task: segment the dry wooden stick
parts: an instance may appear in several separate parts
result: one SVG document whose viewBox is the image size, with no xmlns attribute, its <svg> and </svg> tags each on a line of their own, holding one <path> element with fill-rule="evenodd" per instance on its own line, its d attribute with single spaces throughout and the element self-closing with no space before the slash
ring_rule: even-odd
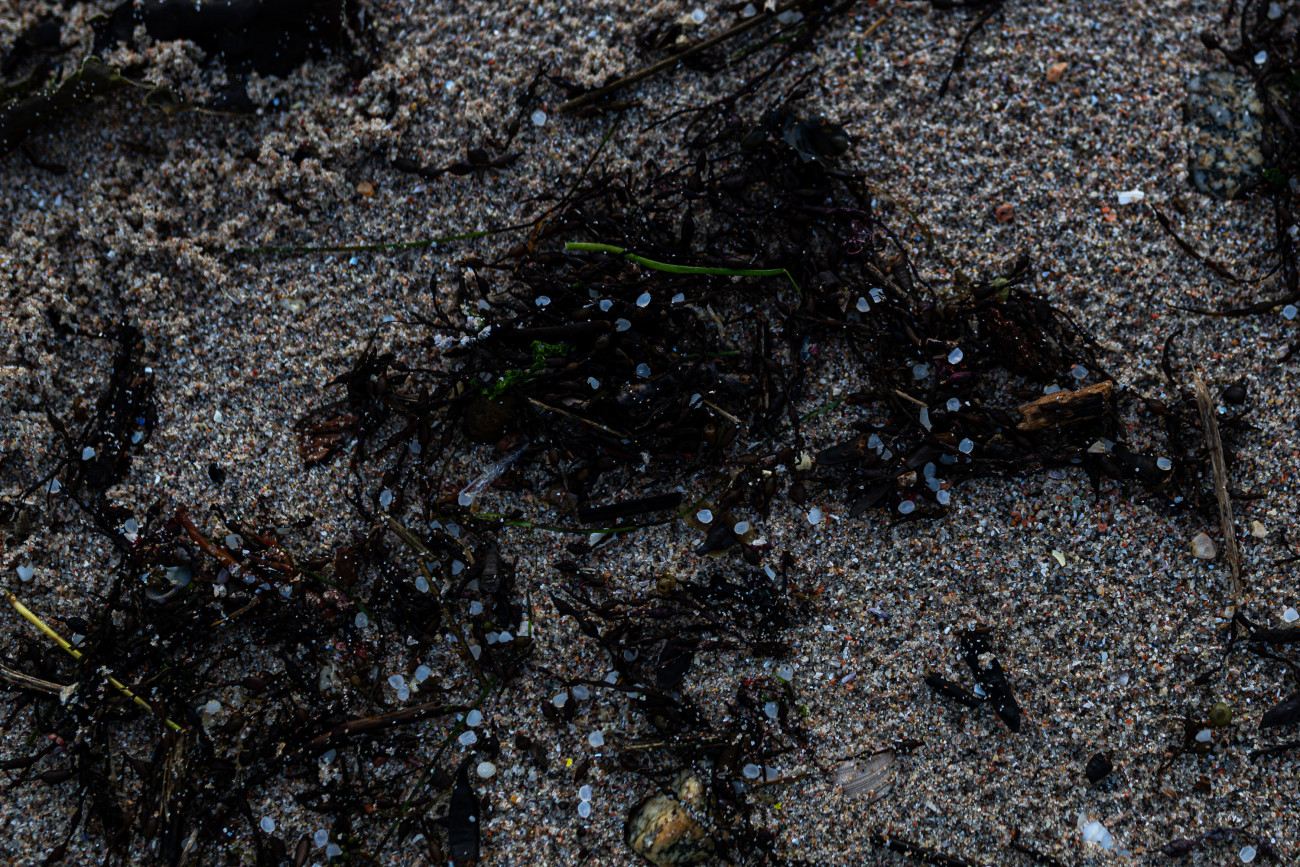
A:
<svg viewBox="0 0 1300 867">
<path fill-rule="evenodd" d="M 754 17 L 715 36 L 697 43 L 683 51 L 656 62 L 636 72 L 620 78 L 609 84 L 565 102 L 557 109 L 561 113 L 571 113 L 594 103 L 618 90 L 649 78 L 680 63 L 690 57 L 708 50 L 750 30 L 786 11 L 801 7 L 805 0 L 791 0 L 770 11 L 762 11 Z"/>
<path fill-rule="evenodd" d="M 469 706 L 457 705 L 448 705 L 440 701 L 434 701 L 378 715 L 350 720 L 339 724 L 313 738 L 307 743 L 310 749 L 323 749 L 352 735 L 377 731 L 422 720 L 432 716 L 467 711 Z"/>
<path fill-rule="evenodd" d="M 1225 540 L 1225 555 L 1230 566 L 1231 589 L 1234 607 L 1239 606 L 1241 599 L 1241 556 L 1236 536 L 1232 507 L 1227 488 L 1226 465 L 1218 428 L 1214 402 L 1201 375 L 1198 371 L 1194 376 L 1194 384 L 1197 401 L 1211 462 L 1215 490 L 1220 512 L 1221 529 Z"/>
<path fill-rule="evenodd" d="M 0 665 L 0 679 L 19 687 L 58 695 L 65 689 L 62 685 L 33 677 Z"/>
</svg>

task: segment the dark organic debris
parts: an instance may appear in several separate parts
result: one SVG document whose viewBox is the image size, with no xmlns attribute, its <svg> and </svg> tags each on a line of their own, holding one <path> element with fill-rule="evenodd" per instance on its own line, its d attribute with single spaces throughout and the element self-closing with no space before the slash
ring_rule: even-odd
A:
<svg viewBox="0 0 1300 867">
<path fill-rule="evenodd" d="M 961 686 L 933 673 L 924 679 L 929 687 L 942 697 L 956 701 L 970 708 L 976 708 L 987 702 L 1012 733 L 1020 731 L 1021 721 L 1021 712 L 1001 665 L 992 652 L 984 633 L 976 631 L 967 631 L 958 639 L 965 663 L 972 673 L 981 691 L 979 695 L 972 694 Z"/>
<path fill-rule="evenodd" d="M 1260 724 L 1261 729 L 1271 728 L 1300 723 L 1300 692 L 1296 692 L 1271 708 L 1263 714 Z"/>
<path fill-rule="evenodd" d="M 1163 854 L 1175 858 L 1185 858 L 1193 852 L 1204 848 L 1210 844 L 1224 842 L 1240 842 L 1250 844 L 1260 856 L 1272 861 L 1281 860 L 1278 851 L 1263 837 L 1240 828 L 1226 827 L 1216 827 L 1205 833 L 1192 838 L 1179 838 L 1172 840 L 1160 849 Z"/>
<path fill-rule="evenodd" d="M 452 863 L 458 866 L 476 864 L 480 855 L 481 824 L 479 818 L 480 808 L 477 797 L 471 787 L 468 775 L 469 759 L 465 759 L 458 768 L 445 822 L 448 836 L 448 852 Z"/>
<path fill-rule="evenodd" d="M 344 37 L 344 0 L 243 0 L 220 3 L 196 3 L 191 0 L 125 0 L 98 27 L 95 51 L 100 52 L 117 43 L 133 41 L 135 27 L 143 25 L 150 36 L 158 41 L 191 40 L 209 55 L 220 58 L 229 72 L 238 73 L 253 71 L 265 75 L 285 76 L 309 58 L 321 56 L 326 49 L 340 45 Z"/>
<path fill-rule="evenodd" d="M 1091 783 L 1099 783 L 1111 774 L 1113 766 L 1109 757 L 1103 753 L 1098 752 L 1089 759 L 1085 767 L 1085 775 Z"/>
</svg>

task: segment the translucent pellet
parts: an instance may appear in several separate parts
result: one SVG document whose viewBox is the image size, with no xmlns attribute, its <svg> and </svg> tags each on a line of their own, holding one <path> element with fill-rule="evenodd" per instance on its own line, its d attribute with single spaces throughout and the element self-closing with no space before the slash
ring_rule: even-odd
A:
<svg viewBox="0 0 1300 867">
<path fill-rule="evenodd" d="M 396 698 L 401 701 L 405 701 L 410 698 L 411 692 L 410 687 L 404 685 L 396 691 Z"/>
<path fill-rule="evenodd" d="M 390 490 L 386 489 L 381 492 L 379 499 L 379 503 L 382 508 L 388 508 L 391 504 L 393 500 L 393 494 Z"/>
<path fill-rule="evenodd" d="M 1300 613 L 1293 607 L 1289 607 L 1282 613 L 1283 620 L 1288 623 L 1293 623 L 1298 620 L 1300 620 Z"/>
<path fill-rule="evenodd" d="M 414 674 L 414 679 L 417 684 L 422 683 L 430 677 L 432 673 L 431 667 L 421 664 L 416 670 Z"/>
<path fill-rule="evenodd" d="M 786 682 L 792 681 L 794 674 L 794 669 L 792 665 L 788 664 L 780 664 L 776 670 L 776 675 L 777 679 Z"/>
<path fill-rule="evenodd" d="M 936 499 L 939 504 L 947 506 L 950 502 L 950 493 L 946 490 L 940 490 L 936 492 Z"/>
<path fill-rule="evenodd" d="M 313 835 L 313 844 L 318 848 L 323 847 L 328 843 L 329 835 L 328 830 L 322 828 L 315 831 Z"/>
<path fill-rule="evenodd" d="M 637 376 L 641 378 L 648 378 L 651 374 L 651 370 L 648 364 L 644 363 L 637 364 L 635 371 Z"/>
<path fill-rule="evenodd" d="M 814 508 L 808 512 L 807 517 L 808 522 L 812 525 L 817 525 L 823 520 L 823 514 L 820 509 Z"/>
<path fill-rule="evenodd" d="M 685 302 L 686 298 L 685 293 L 677 293 L 671 298 L 671 303 L 675 304 L 679 304 Z"/>
<path fill-rule="evenodd" d="M 905 515 L 913 513 L 916 507 L 914 502 L 910 500 L 903 500 L 899 505 L 898 509 L 900 513 Z"/>
<path fill-rule="evenodd" d="M 475 600 L 470 603 L 469 612 L 471 616 L 477 616 L 483 613 L 483 607 L 481 602 Z"/>
<path fill-rule="evenodd" d="M 929 364 L 922 363 L 913 366 L 912 371 L 915 379 L 920 380 L 924 379 L 929 376 L 930 372 Z"/>
<path fill-rule="evenodd" d="M 275 822 L 269 815 L 261 818 L 259 825 L 262 831 L 267 834 L 273 833 L 277 824 Z"/>
<path fill-rule="evenodd" d="M 610 685 L 617 685 L 620 675 L 619 671 L 609 671 L 603 680 Z"/>
<path fill-rule="evenodd" d="M 743 776 L 747 779 L 753 780 L 759 778 L 762 772 L 761 768 L 758 765 L 751 763 L 744 765 L 742 772 Z"/>
<path fill-rule="evenodd" d="M 955 365 L 960 363 L 964 357 L 963 351 L 959 348 L 954 348 L 947 357 L 948 363 Z"/>
<path fill-rule="evenodd" d="M 326 856 L 329 858 L 335 858 L 342 854 L 342 848 L 335 843 L 329 843 L 326 848 Z"/>
<path fill-rule="evenodd" d="M 550 296 L 543 295 L 539 295 L 535 302 L 538 307 L 545 307 L 550 305 L 551 301 Z"/>
<path fill-rule="evenodd" d="M 467 726 L 474 728 L 478 726 L 482 723 L 483 717 L 482 713 L 477 709 L 472 709 L 467 714 L 465 720 Z"/>
<path fill-rule="evenodd" d="M 368 616 L 363 612 L 358 612 L 354 618 L 354 623 L 357 628 L 365 628 L 369 622 Z"/>
<path fill-rule="evenodd" d="M 1088 376 L 1088 370 L 1082 366 L 1076 365 L 1071 369 L 1071 375 L 1077 380 L 1082 380 Z"/>
<path fill-rule="evenodd" d="M 959 442 L 958 449 L 962 454 L 970 454 L 974 448 L 974 442 L 968 438 L 964 438 Z"/>
<path fill-rule="evenodd" d="M 1250 845 L 1244 845 L 1239 851 L 1239 857 L 1243 863 L 1249 863 L 1253 861 L 1257 854 L 1256 848 Z"/>
<path fill-rule="evenodd" d="M 1294 305 L 1288 304 L 1283 309 L 1281 313 L 1284 319 L 1290 320 L 1294 320 L 1300 312 L 1300 310 Z"/>
<path fill-rule="evenodd" d="M 579 798 L 583 801 L 590 801 L 593 795 L 593 791 L 590 785 L 583 785 L 579 790 Z"/>
<path fill-rule="evenodd" d="M 546 124 L 548 117 L 545 111 L 537 109 L 530 115 L 530 119 L 533 124 L 538 127 L 544 126 Z"/>
<path fill-rule="evenodd" d="M 587 381 L 588 385 L 594 390 L 599 389 L 600 385 L 600 381 L 594 377 L 589 377 Z"/>
<path fill-rule="evenodd" d="M 779 711 L 779 705 L 773 701 L 765 702 L 764 708 L 764 712 L 767 717 L 774 720 L 778 717 Z"/>
<path fill-rule="evenodd" d="M 644 308 L 648 306 L 651 300 L 651 296 L 649 292 L 643 292 L 636 300 L 637 307 Z"/>
<path fill-rule="evenodd" d="M 430 586 L 427 580 L 421 575 L 416 577 L 414 584 L 417 590 L 422 593 L 426 593 L 430 591 Z"/>
<path fill-rule="evenodd" d="M 473 494 L 462 491 L 458 495 L 457 501 L 459 506 L 468 507 L 473 504 L 474 498 Z"/>
<path fill-rule="evenodd" d="M 587 700 L 590 696 L 590 690 L 587 686 L 579 684 L 572 687 L 571 692 L 574 698 L 578 700 Z"/>
<path fill-rule="evenodd" d="M 928 431 L 932 429 L 932 425 L 928 408 L 922 408 L 919 413 L 918 419 L 920 424 Z"/>
<path fill-rule="evenodd" d="M 712 523 L 713 515 L 711 511 L 707 509 L 701 509 L 696 513 L 696 517 L 701 523 L 706 524 Z"/>
<path fill-rule="evenodd" d="M 458 560 L 454 560 L 452 563 L 452 568 L 451 570 L 453 575 L 458 575 L 465 570 L 465 562 Z"/>
<path fill-rule="evenodd" d="M 616 331 L 619 332 L 623 332 L 628 331 L 631 327 L 631 322 L 625 318 L 620 318 L 615 321 Z"/>
<path fill-rule="evenodd" d="M 706 12 L 701 8 L 698 7 L 692 11 L 690 15 L 692 21 L 696 24 L 702 24 L 706 19 Z"/>
<path fill-rule="evenodd" d="M 580 817 L 584 819 L 589 818 L 592 812 L 592 807 L 590 801 L 580 801 L 577 811 Z"/>
<path fill-rule="evenodd" d="M 458 738 L 458 742 L 463 746 L 470 746 L 474 744 L 478 741 L 478 736 L 476 732 L 472 731 L 463 731 Z"/>
<path fill-rule="evenodd" d="M 858 297 L 856 304 L 856 308 L 859 312 L 864 313 L 868 312 L 870 308 L 869 303 L 865 297 Z"/>
<path fill-rule="evenodd" d="M 946 407 L 948 411 L 953 412 L 960 410 L 961 406 L 961 401 L 957 398 L 953 397 L 948 399 L 946 403 Z"/>
<path fill-rule="evenodd" d="M 605 741 L 602 731 L 597 730 L 589 734 L 587 739 L 589 744 L 593 748 L 598 748 L 604 745 Z"/>
<path fill-rule="evenodd" d="M 1173 465 L 1171 460 L 1165 457 L 1159 457 L 1156 462 L 1158 468 L 1163 471 L 1167 471 L 1171 469 Z"/>
<path fill-rule="evenodd" d="M 608 312 L 612 308 L 613 304 L 612 300 L 608 299 L 604 299 L 599 302 L 599 307 L 602 312 Z"/>
<path fill-rule="evenodd" d="M 1266 51 L 1260 50 L 1254 57 L 1254 62 L 1258 65 L 1263 65 L 1267 62 L 1268 56 Z"/>
<path fill-rule="evenodd" d="M 1203 743 L 1207 743 L 1211 741 L 1213 737 L 1212 733 L 1210 729 L 1204 729 L 1199 731 L 1195 737 L 1196 741 Z"/>
<path fill-rule="evenodd" d="M 88 446 L 83 448 L 81 455 L 82 461 L 88 461 L 95 457 L 96 452 L 93 447 Z"/>
<path fill-rule="evenodd" d="M 496 774 L 497 768 L 495 764 L 489 761 L 483 761 L 477 765 L 476 770 L 477 775 L 482 779 L 487 780 Z"/>
<path fill-rule="evenodd" d="M 737 536 L 742 536 L 750 530 L 750 524 L 745 521 L 739 521 L 733 527 L 733 531 Z"/>
<path fill-rule="evenodd" d="M 405 679 L 399 674 L 393 674 L 388 679 L 389 685 L 395 690 L 405 686 Z"/>
<path fill-rule="evenodd" d="M 562 708 L 567 702 L 570 694 L 566 691 L 561 691 L 553 696 L 551 700 L 553 705 L 558 708 Z"/>
</svg>

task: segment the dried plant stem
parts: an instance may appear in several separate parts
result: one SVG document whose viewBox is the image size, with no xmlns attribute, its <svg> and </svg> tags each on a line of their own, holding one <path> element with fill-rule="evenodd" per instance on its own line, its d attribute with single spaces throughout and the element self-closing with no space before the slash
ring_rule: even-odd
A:
<svg viewBox="0 0 1300 867">
<path fill-rule="evenodd" d="M 6 599 L 18 613 L 75 659 L 80 660 L 85 656 L 58 634 L 42 620 L 25 606 L 10 591 L 4 590 Z M 155 713 L 151 705 L 114 677 L 109 674 L 106 678 L 109 684 L 150 714 Z M 173 731 L 182 731 L 182 727 L 170 719 L 163 718 L 163 722 Z"/>
<path fill-rule="evenodd" d="M 781 13 L 802 6 L 802 0 L 795 0 L 783 4 L 775 9 L 766 9 L 753 17 L 717 35 L 701 41 L 680 52 L 664 58 L 631 74 L 622 77 L 609 84 L 565 102 L 558 109 L 559 113 L 570 113 L 589 106 L 623 88 L 647 79 L 678 65 L 691 56 L 707 51 L 772 19 Z"/>
<path fill-rule="evenodd" d="M 43 680 L 0 666 L 0 679 L 19 687 L 59 695 L 65 687 L 55 683 Z"/>
<path fill-rule="evenodd" d="M 1215 490 L 1219 507 L 1221 527 L 1225 542 L 1225 555 L 1230 568 L 1231 588 L 1234 608 L 1239 607 L 1241 600 L 1241 556 L 1236 536 L 1232 507 L 1227 488 L 1226 466 L 1216 418 L 1214 402 L 1201 375 L 1198 371 L 1194 376 L 1194 387 L 1210 458 Z"/>
</svg>

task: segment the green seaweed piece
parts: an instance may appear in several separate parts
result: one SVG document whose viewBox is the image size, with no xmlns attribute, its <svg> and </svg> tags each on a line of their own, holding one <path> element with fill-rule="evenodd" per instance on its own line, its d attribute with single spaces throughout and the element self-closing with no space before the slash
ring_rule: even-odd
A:
<svg viewBox="0 0 1300 867">
<path fill-rule="evenodd" d="M 171 114 L 194 108 L 165 87 L 157 87 L 125 77 L 116 69 L 94 57 L 85 59 L 80 68 L 60 81 L 50 81 L 46 70 L 40 67 L 25 79 L 0 87 L 0 154 L 8 153 L 39 128 L 67 109 L 100 96 L 128 87 L 147 91 L 142 104 Z"/>
</svg>

